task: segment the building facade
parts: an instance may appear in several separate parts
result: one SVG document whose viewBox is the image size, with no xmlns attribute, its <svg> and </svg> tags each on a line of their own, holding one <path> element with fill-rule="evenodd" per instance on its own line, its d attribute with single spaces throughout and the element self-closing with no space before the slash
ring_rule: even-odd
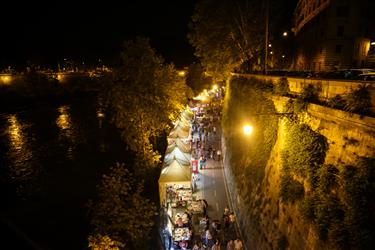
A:
<svg viewBox="0 0 375 250">
<path fill-rule="evenodd" d="M 295 50 L 293 60 L 293 67 L 295 70 L 322 71 L 330 71 L 340 69 L 375 67 L 375 0 L 299 0 L 294 13 L 294 26 L 293 30 L 295 37 Z"/>
</svg>

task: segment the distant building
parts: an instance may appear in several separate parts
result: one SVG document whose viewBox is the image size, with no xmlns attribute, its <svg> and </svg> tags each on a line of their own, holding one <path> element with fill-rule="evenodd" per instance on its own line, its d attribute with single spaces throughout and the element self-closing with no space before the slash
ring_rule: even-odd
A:
<svg viewBox="0 0 375 250">
<path fill-rule="evenodd" d="M 295 35 L 295 48 L 293 64 L 293 68 L 297 70 L 326 71 L 338 69 L 356 68 L 375 67 L 375 0 L 299 0 L 294 13 L 294 26 L 293 31 Z"/>
</svg>

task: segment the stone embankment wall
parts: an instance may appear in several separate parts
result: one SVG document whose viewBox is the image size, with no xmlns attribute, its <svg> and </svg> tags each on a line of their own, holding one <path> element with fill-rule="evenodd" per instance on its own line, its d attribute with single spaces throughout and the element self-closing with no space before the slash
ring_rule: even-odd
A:
<svg viewBox="0 0 375 250">
<path fill-rule="evenodd" d="M 282 202 L 280 198 L 280 187 L 282 163 L 281 154 L 285 131 L 283 118 L 279 118 L 279 122 L 276 142 L 273 147 L 265 171 L 264 179 L 255 187 L 256 191 L 239 188 L 231 166 L 232 160 L 232 153 L 223 135 L 222 145 L 225 177 L 232 203 L 247 249 L 257 249 L 261 250 L 274 249 L 333 249 L 319 240 L 313 226 L 303 220 L 296 204 Z M 299 114 L 299 120 L 326 138 L 329 146 L 326 153 L 325 164 L 355 164 L 359 157 L 375 157 L 375 118 L 365 117 L 313 104 L 309 104 L 306 112 Z M 283 112 L 289 100 L 287 97 L 272 97 L 277 112 Z"/>
<path fill-rule="evenodd" d="M 341 80 L 321 79 L 309 78 L 287 77 L 289 88 L 291 92 L 297 94 L 302 92 L 306 86 L 310 84 L 319 88 L 319 98 L 324 101 L 334 97 L 337 95 L 344 95 L 350 93 L 354 90 L 358 88 L 361 84 L 365 84 L 369 85 L 369 92 L 370 92 L 373 110 L 375 110 L 375 83 L 373 82 L 359 81 Z M 240 76 L 246 78 L 255 78 L 264 81 L 271 81 L 276 84 L 281 78 L 280 76 L 270 76 L 247 74 L 232 74 L 236 76 Z"/>
</svg>

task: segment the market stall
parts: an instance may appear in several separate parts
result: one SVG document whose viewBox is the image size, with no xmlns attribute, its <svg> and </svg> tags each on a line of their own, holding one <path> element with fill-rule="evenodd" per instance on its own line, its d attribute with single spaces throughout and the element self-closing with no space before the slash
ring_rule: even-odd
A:
<svg viewBox="0 0 375 250">
<path fill-rule="evenodd" d="M 167 188 L 171 187 L 177 189 L 181 188 L 180 187 L 188 189 L 192 190 L 191 189 L 191 182 L 192 178 L 191 173 L 191 169 L 188 167 L 183 165 L 176 160 L 174 160 L 169 164 L 164 166 L 164 167 L 161 172 L 161 174 L 159 180 L 159 189 L 160 201 L 162 205 L 166 200 L 166 196 Z"/>
</svg>

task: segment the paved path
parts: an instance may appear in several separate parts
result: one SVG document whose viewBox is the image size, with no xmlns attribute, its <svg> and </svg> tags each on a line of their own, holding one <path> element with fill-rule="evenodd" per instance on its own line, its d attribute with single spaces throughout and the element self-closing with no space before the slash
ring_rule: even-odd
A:
<svg viewBox="0 0 375 250">
<path fill-rule="evenodd" d="M 223 212 L 225 207 L 231 208 L 230 207 L 228 196 L 225 183 L 222 159 L 222 157 L 219 161 L 217 155 L 215 155 L 215 159 L 207 159 L 206 168 L 200 170 L 200 177 L 196 184 L 197 188 L 195 194 L 198 199 L 205 199 L 208 204 L 207 213 L 211 221 L 215 219 L 222 221 Z M 216 126 L 217 130 L 216 134 L 211 135 L 206 143 L 206 148 L 209 148 L 210 144 L 213 149 L 221 151 L 221 134 L 220 121 L 217 121 L 213 124 Z M 221 246 L 225 247 L 225 242 L 230 238 L 236 238 L 238 234 L 236 230 L 237 225 L 233 224 L 229 229 L 224 231 L 224 225 L 222 225 L 222 232 L 219 237 L 223 245 Z M 198 133 L 194 133 L 194 138 L 198 137 Z"/>
</svg>

